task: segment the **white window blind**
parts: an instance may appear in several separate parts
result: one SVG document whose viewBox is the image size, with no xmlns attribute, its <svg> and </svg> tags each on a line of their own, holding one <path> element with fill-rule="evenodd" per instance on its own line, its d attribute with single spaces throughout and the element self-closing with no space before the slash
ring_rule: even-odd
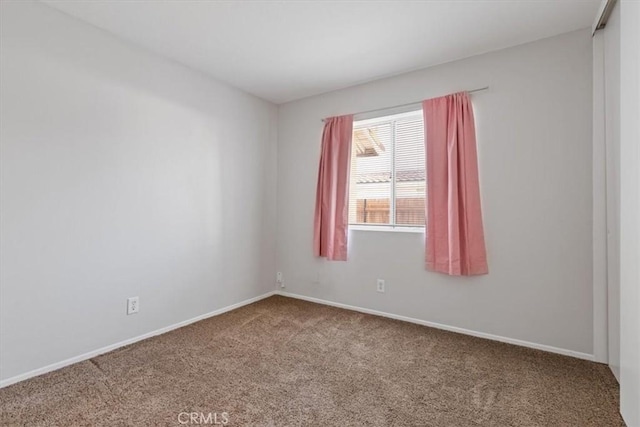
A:
<svg viewBox="0 0 640 427">
<path fill-rule="evenodd" d="M 422 109 L 410 112 L 354 122 L 350 179 L 349 210 L 349 223 L 355 225 L 379 225 L 405 227 L 425 227 L 425 165 L 424 132 Z"/>
</svg>

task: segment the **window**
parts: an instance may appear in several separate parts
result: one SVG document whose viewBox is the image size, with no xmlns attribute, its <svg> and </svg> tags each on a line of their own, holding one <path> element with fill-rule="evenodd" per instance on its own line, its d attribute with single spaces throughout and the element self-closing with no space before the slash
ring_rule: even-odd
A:
<svg viewBox="0 0 640 427">
<path fill-rule="evenodd" d="M 349 205 L 349 225 L 407 227 L 425 227 L 425 190 L 426 184 L 423 116 L 421 110 L 354 122 L 351 163 Z"/>
</svg>

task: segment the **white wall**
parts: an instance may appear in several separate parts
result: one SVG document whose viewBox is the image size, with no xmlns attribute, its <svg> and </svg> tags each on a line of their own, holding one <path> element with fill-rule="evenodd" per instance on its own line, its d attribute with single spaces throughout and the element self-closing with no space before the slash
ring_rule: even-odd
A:
<svg viewBox="0 0 640 427">
<path fill-rule="evenodd" d="M 276 143 L 277 107 L 212 80 L 203 75 L 125 43 L 111 35 L 38 3 L 1 1 L 1 44 L 1 260 L 0 379 L 5 379 L 218 309 L 273 290 L 275 252 Z M 125 316 L 126 297 L 140 296 L 140 314 Z"/>
<path fill-rule="evenodd" d="M 284 273 L 287 292 L 391 313 L 580 353 L 583 357 L 593 354 L 592 214 L 592 52 L 590 30 L 580 31 L 310 98 L 280 106 L 278 133 L 278 269 Z M 351 231 L 349 262 L 326 262 L 312 256 L 312 229 L 317 168 L 323 117 L 387 107 L 487 85 L 491 90 L 472 95 L 476 113 L 483 210 L 490 269 L 489 276 L 456 278 L 424 271 L 423 234 L 392 232 Z M 386 294 L 376 293 L 375 278 L 387 279 Z"/>
<path fill-rule="evenodd" d="M 621 233 L 620 248 L 621 271 L 620 294 L 621 299 L 620 310 L 620 368 L 621 412 L 628 427 L 640 427 L 640 238 L 640 2 L 627 0 L 622 0 L 620 4 L 621 26 L 621 43 L 620 47 L 621 69 L 621 134 L 620 195 L 621 206 L 620 229 Z"/>
</svg>

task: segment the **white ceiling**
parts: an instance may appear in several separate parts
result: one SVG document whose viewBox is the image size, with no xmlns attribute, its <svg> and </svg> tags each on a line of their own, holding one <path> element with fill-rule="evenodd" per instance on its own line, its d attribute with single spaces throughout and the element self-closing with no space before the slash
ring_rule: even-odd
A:
<svg viewBox="0 0 640 427">
<path fill-rule="evenodd" d="M 174 0 L 166 1 L 134 0 L 44 0 L 47 4 L 160 54 L 207 73 L 215 78 L 275 103 L 281 103 L 481 53 L 527 42 L 591 26 L 601 0 L 516 0 L 334 1 L 216 1 Z"/>
</svg>

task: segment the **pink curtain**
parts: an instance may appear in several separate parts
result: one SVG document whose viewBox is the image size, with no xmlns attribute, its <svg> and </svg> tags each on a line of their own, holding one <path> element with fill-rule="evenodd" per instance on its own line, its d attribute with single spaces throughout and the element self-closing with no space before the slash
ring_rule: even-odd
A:
<svg viewBox="0 0 640 427">
<path fill-rule="evenodd" d="M 314 226 L 314 255 L 324 257 L 330 260 L 347 260 L 348 206 L 349 178 L 353 116 L 347 115 L 325 119 L 317 186 Z"/>
<path fill-rule="evenodd" d="M 427 191 L 426 216 L 427 220 L 426 259 L 426 269 L 433 271 L 453 275 L 475 275 L 488 273 L 481 209 L 478 172 L 475 129 L 473 109 L 467 92 L 463 92 L 423 101 L 423 109 L 425 128 Z"/>
</svg>

